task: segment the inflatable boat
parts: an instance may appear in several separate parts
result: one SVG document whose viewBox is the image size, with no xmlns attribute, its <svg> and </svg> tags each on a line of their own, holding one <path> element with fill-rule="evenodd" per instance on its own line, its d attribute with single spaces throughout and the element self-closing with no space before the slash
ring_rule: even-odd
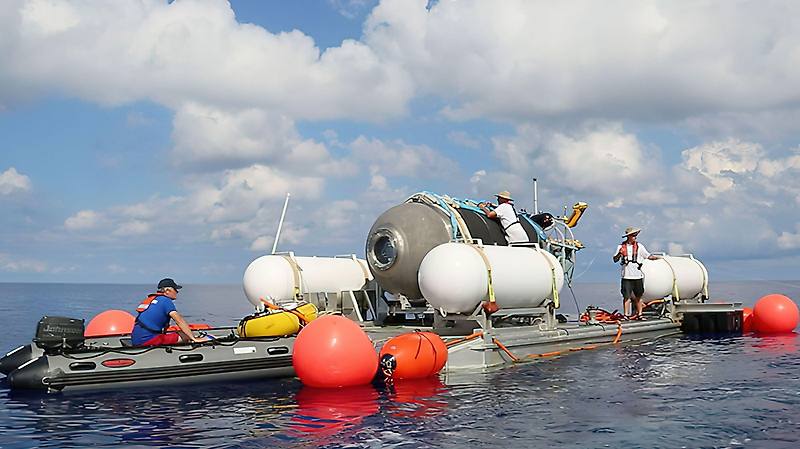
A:
<svg viewBox="0 0 800 449">
<path fill-rule="evenodd" d="M 150 385 L 163 385 L 285 377 L 293 375 L 292 352 L 294 337 L 302 324 L 316 317 L 316 308 L 306 303 L 295 310 L 268 311 L 245 317 L 237 327 L 204 328 L 203 333 L 212 339 L 202 343 L 139 347 L 132 347 L 129 334 L 93 337 L 85 337 L 84 320 L 64 317 L 44 317 L 39 322 L 33 342 L 13 350 L 0 359 L 0 373 L 6 375 L 9 386 L 13 389 L 40 390 L 51 392 L 58 391 L 115 388 Z"/>
</svg>

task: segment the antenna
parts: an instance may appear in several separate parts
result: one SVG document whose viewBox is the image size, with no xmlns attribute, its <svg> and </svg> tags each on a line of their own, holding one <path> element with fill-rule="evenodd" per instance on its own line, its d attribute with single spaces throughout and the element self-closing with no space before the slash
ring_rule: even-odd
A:
<svg viewBox="0 0 800 449">
<path fill-rule="evenodd" d="M 272 254 L 275 254 L 280 236 L 288 204 L 290 197 L 290 193 L 287 192 L 283 208 L 279 222 L 272 250 Z"/>
<path fill-rule="evenodd" d="M 534 211 L 534 215 L 538 214 L 539 213 L 538 204 L 538 185 L 537 178 L 532 178 L 533 180 L 533 185 Z"/>
</svg>

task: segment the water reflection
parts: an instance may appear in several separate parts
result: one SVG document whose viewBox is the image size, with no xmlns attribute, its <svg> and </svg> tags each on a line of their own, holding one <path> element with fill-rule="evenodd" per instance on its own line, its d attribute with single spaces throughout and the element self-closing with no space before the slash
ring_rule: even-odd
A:
<svg viewBox="0 0 800 449">
<path fill-rule="evenodd" d="M 757 334 L 753 337 L 754 339 L 753 347 L 761 351 L 776 355 L 793 354 L 798 353 L 798 334 L 793 332 L 789 334 L 771 335 L 759 335 Z"/>
<path fill-rule="evenodd" d="M 297 411 L 292 415 L 289 427 L 293 435 L 313 434 L 315 438 L 323 440 L 342 431 L 357 427 L 365 417 L 378 413 L 379 409 L 378 401 L 379 395 L 375 388 L 371 385 L 344 388 L 326 389 L 304 387 L 297 393 L 295 399 L 298 406 Z"/>
</svg>

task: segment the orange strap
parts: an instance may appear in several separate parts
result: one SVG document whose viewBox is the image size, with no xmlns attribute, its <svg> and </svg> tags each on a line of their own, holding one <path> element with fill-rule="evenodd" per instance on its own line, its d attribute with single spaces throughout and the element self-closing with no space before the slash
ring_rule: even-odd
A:
<svg viewBox="0 0 800 449">
<path fill-rule="evenodd" d="M 479 337 L 483 335 L 483 332 L 478 331 L 465 337 L 454 340 L 449 341 L 445 343 L 446 347 L 450 347 L 458 344 L 464 342 L 472 340 Z"/>
<path fill-rule="evenodd" d="M 267 308 L 271 310 L 277 310 L 285 312 L 290 313 L 298 317 L 301 322 L 301 325 L 307 325 L 310 321 L 305 316 L 305 315 L 295 309 L 286 309 L 276 305 L 262 298 L 259 298 L 262 303 L 264 303 Z"/>
</svg>

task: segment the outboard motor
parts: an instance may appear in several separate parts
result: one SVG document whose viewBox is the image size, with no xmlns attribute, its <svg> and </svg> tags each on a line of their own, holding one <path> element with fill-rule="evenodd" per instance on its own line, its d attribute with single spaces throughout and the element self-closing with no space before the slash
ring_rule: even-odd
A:
<svg viewBox="0 0 800 449">
<path fill-rule="evenodd" d="M 85 339 L 84 335 L 85 327 L 84 319 L 79 319 L 54 316 L 43 316 L 38 323 L 34 342 L 38 347 L 48 352 L 53 352 L 61 350 L 68 350 L 80 348 L 84 343 Z"/>
</svg>

